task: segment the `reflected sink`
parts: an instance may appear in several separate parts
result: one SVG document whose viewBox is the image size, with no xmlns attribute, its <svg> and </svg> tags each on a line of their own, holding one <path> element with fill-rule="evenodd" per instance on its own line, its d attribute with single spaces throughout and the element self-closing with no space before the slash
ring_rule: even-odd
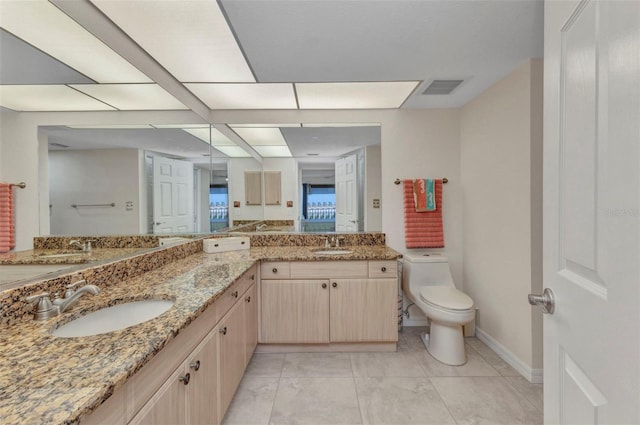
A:
<svg viewBox="0 0 640 425">
<path fill-rule="evenodd" d="M 323 255 L 339 255 L 350 254 L 354 252 L 352 250 L 332 249 L 326 249 L 322 250 L 312 251 L 316 254 Z"/>
<path fill-rule="evenodd" d="M 89 336 L 107 333 L 127 328 L 147 321 L 157 317 L 171 308 L 174 304 L 174 300 L 147 300 L 133 301 L 104 308 L 84 315 L 52 331 L 52 335 L 57 337 L 68 338 Z"/>
</svg>

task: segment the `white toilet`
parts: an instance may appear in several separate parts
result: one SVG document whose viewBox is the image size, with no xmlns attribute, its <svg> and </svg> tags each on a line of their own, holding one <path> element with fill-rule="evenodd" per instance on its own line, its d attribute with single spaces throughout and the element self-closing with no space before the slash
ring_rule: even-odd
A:
<svg viewBox="0 0 640 425">
<path fill-rule="evenodd" d="M 438 360 L 449 365 L 461 365 L 466 363 L 466 358 L 463 331 L 463 325 L 472 322 L 475 318 L 475 312 L 473 300 L 467 295 L 455 288 L 449 267 L 447 257 L 434 253 L 409 253 L 403 255 L 403 267 L 402 288 L 407 297 L 422 310 L 430 322 L 430 333 L 422 338 L 429 353 Z"/>
</svg>

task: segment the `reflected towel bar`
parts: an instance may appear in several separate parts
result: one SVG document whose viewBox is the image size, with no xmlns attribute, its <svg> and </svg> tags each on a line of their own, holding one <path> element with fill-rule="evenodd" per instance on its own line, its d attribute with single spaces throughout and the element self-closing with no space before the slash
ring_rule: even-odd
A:
<svg viewBox="0 0 640 425">
<path fill-rule="evenodd" d="M 15 183 L 10 184 L 11 187 L 26 188 L 26 184 L 25 182 L 21 182 L 13 184 Z"/>
<path fill-rule="evenodd" d="M 398 184 L 402 183 L 402 180 L 398 179 L 397 178 L 394 182 L 395 185 L 400 185 Z M 448 183 L 448 179 L 445 177 L 446 178 L 442 178 L 442 180 L 443 184 L 444 184 Z"/>
<path fill-rule="evenodd" d="M 114 207 L 117 205 L 114 203 L 111 203 L 107 204 L 71 204 L 72 209 L 73 208 L 86 207 Z"/>
</svg>

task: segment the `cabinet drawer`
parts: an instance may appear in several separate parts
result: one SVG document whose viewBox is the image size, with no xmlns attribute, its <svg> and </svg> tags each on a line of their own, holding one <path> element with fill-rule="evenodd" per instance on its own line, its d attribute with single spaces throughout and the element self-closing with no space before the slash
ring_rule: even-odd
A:
<svg viewBox="0 0 640 425">
<path fill-rule="evenodd" d="M 292 262 L 290 266 L 290 278 L 295 279 L 334 278 L 334 277 L 345 278 L 365 278 L 368 276 L 367 261 L 311 261 L 309 262 Z"/>
<path fill-rule="evenodd" d="M 267 262 L 261 264 L 260 275 L 262 279 L 290 279 L 290 262 Z"/>
<path fill-rule="evenodd" d="M 388 260 L 386 261 L 369 261 L 368 268 L 368 274 L 370 278 L 391 278 L 397 276 L 397 260 Z"/>
<path fill-rule="evenodd" d="M 241 282 L 243 280 L 239 279 L 228 288 L 225 292 L 220 298 L 216 300 L 215 304 L 216 308 L 216 316 L 215 323 L 219 322 L 221 318 L 225 315 L 240 297 L 242 295 L 241 291 L 242 287 Z"/>
</svg>

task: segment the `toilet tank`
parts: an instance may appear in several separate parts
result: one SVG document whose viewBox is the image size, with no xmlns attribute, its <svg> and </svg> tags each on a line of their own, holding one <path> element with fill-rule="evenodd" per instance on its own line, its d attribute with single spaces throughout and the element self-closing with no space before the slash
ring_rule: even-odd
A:
<svg viewBox="0 0 640 425">
<path fill-rule="evenodd" d="M 440 254 L 434 253 L 419 253 L 409 253 L 403 254 L 403 286 L 408 284 L 414 286 L 434 286 L 445 285 L 454 286 L 454 284 L 449 267 L 448 258 Z"/>
</svg>

